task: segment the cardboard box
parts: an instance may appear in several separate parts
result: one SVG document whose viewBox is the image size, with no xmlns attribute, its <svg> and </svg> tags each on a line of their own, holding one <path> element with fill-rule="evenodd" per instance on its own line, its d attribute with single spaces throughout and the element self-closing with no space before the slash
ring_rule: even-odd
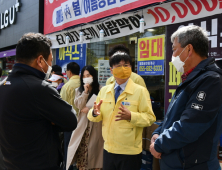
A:
<svg viewBox="0 0 222 170">
<path fill-rule="evenodd" d="M 149 151 L 149 148 L 151 140 L 152 134 L 156 128 L 158 128 L 159 125 L 155 123 L 153 124 L 149 127 L 144 128 L 143 131 L 143 138 L 142 142 L 143 142 L 142 144 L 143 150 Z"/>
<path fill-rule="evenodd" d="M 160 170 L 159 159 L 153 158 L 153 167 L 152 165 L 153 169 L 154 170 Z"/>
</svg>

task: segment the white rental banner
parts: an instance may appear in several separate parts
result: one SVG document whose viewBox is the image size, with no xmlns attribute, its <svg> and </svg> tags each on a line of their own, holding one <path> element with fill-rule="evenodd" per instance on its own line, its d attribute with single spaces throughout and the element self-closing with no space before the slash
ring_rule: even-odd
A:
<svg viewBox="0 0 222 170">
<path fill-rule="evenodd" d="M 81 44 L 79 37 L 79 32 L 82 31 L 84 35 L 83 42 L 84 43 L 96 42 L 99 41 L 99 32 L 102 28 L 104 31 L 104 40 L 107 40 L 125 36 L 139 31 L 140 23 L 140 19 L 143 13 L 144 18 L 145 22 L 145 29 L 151 28 L 183 22 L 205 17 L 214 15 L 222 12 L 222 0 L 194 0 L 196 1 L 188 0 L 181 0 L 163 4 L 157 6 L 146 8 L 140 11 L 117 15 L 111 17 L 106 18 L 106 20 L 100 21 L 94 24 L 88 24 L 84 26 L 71 29 L 67 31 L 62 31 L 47 35 L 51 39 L 53 44 L 52 48 L 59 48 L 67 46 L 66 41 L 66 36 L 69 36 L 69 45 Z M 203 23 L 202 28 L 205 24 Z"/>
</svg>

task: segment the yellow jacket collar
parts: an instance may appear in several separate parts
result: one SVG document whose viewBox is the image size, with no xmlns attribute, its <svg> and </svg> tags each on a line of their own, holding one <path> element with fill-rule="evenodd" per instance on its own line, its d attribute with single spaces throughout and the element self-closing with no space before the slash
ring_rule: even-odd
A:
<svg viewBox="0 0 222 170">
<path fill-rule="evenodd" d="M 115 81 L 115 79 L 113 75 L 110 79 L 110 83 L 116 82 Z"/>
<path fill-rule="evenodd" d="M 80 75 L 75 75 L 71 77 L 70 80 L 75 79 L 81 78 L 78 76 Z"/>
<path fill-rule="evenodd" d="M 134 87 L 134 83 L 130 77 L 128 81 L 128 82 L 124 91 L 125 92 L 131 94 L 133 94 L 132 90 Z M 107 89 L 107 93 L 110 92 L 114 92 L 114 89 L 115 83 L 113 83 L 110 85 L 109 86 Z"/>
</svg>

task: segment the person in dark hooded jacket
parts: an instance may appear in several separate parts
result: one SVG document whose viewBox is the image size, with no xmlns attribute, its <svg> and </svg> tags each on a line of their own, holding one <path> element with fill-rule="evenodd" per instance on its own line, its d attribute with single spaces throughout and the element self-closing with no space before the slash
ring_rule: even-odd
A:
<svg viewBox="0 0 222 170">
<path fill-rule="evenodd" d="M 62 159 L 61 148 L 59 138 L 59 131 L 73 131 L 77 126 L 76 112 L 68 103 L 63 100 L 55 88 L 49 83 L 44 80 L 48 79 L 51 72 L 52 59 L 51 42 L 47 37 L 39 33 L 27 33 L 18 41 L 16 49 L 16 59 L 17 61 L 8 77 L 0 85 L 0 101 L 1 105 L 0 110 L 0 146 L 3 156 L 3 160 L 7 170 L 61 170 L 63 158 Z"/>
<path fill-rule="evenodd" d="M 180 28 L 171 37 L 173 45 L 173 51 L 172 62 L 178 71 L 184 73 L 182 76 L 182 82 L 176 90 L 167 111 L 163 123 L 154 132 L 151 141 L 150 151 L 155 157 L 160 159 L 160 166 L 161 170 L 221 170 L 217 156 L 217 147 L 222 130 L 222 71 L 216 63 L 214 58 L 208 58 L 208 41 L 207 32 L 200 27 L 192 25 Z"/>
</svg>

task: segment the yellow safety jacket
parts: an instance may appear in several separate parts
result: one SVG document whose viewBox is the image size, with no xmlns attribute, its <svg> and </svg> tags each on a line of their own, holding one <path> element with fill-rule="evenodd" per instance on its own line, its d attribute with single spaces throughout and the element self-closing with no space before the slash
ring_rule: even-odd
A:
<svg viewBox="0 0 222 170">
<path fill-rule="evenodd" d="M 109 85 L 102 88 L 98 95 L 96 102 L 99 103 L 100 100 L 103 100 L 100 110 L 100 115 L 96 117 L 93 117 L 92 108 L 88 114 L 88 118 L 90 121 L 97 122 L 102 121 L 102 134 L 105 142 L 104 145 L 104 149 L 111 153 L 118 154 L 134 155 L 142 152 L 142 136 L 143 128 L 152 125 L 156 120 L 155 116 L 152 109 L 151 102 L 148 90 L 142 86 L 135 84 L 130 78 L 125 89 L 119 96 L 116 105 L 114 95 L 115 95 L 114 88 L 115 83 Z M 123 120 L 119 121 L 115 121 L 116 117 L 115 117 L 118 113 L 120 105 L 124 101 L 124 106 L 128 108 L 129 111 L 131 111 L 131 121 Z"/>
<path fill-rule="evenodd" d="M 78 75 L 74 75 L 74 77 L 73 75 L 67 83 L 65 83 L 65 84 L 62 88 L 60 94 L 62 99 L 69 103 L 71 105 L 72 105 L 76 112 L 77 114 L 78 112 L 78 108 L 74 105 L 75 89 L 79 87 L 80 85 L 80 77 Z"/>
</svg>

